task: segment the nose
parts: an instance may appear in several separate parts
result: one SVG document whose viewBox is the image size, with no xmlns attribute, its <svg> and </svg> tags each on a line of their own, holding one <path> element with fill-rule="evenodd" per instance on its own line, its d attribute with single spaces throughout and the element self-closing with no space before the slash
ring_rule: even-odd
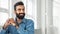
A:
<svg viewBox="0 0 60 34">
<path fill-rule="evenodd" d="M 21 9 L 19 12 L 20 13 L 24 13 L 24 10 Z"/>
<path fill-rule="evenodd" d="M 25 11 L 21 10 L 20 12 L 23 13 Z"/>
</svg>

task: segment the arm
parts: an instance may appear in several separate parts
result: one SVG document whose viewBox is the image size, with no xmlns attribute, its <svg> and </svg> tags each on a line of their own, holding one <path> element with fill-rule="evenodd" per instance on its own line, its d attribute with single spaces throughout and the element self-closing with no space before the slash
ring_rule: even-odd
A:
<svg viewBox="0 0 60 34">
<path fill-rule="evenodd" d="M 8 28 L 4 29 L 2 28 L 0 32 L 0 34 L 8 34 L 5 32 L 9 29 Z"/>
<path fill-rule="evenodd" d="M 0 33 L 1 34 L 7 34 L 11 33 L 11 29 L 10 31 L 11 27 L 10 29 L 10 24 L 14 23 L 14 19 L 12 18 L 8 18 L 10 19 L 7 19 Z"/>
<path fill-rule="evenodd" d="M 34 23 L 31 19 L 29 23 L 27 26 L 27 30 L 28 34 L 34 34 Z"/>
</svg>

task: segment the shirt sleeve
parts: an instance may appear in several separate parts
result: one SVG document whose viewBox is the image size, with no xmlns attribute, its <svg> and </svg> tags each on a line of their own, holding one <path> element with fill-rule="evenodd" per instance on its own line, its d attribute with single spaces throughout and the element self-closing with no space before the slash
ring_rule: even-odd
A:
<svg viewBox="0 0 60 34">
<path fill-rule="evenodd" d="M 5 29 L 1 28 L 0 33 L 1 34 L 7 34 L 8 27 Z"/>
<path fill-rule="evenodd" d="M 31 20 L 26 21 L 28 22 L 26 28 L 26 30 L 23 30 L 25 29 L 21 27 L 20 29 L 20 33 L 23 34 L 34 34 L 34 22 Z"/>
<path fill-rule="evenodd" d="M 5 34 L 6 30 L 2 28 L 2 31 L 1 29 L 0 34 Z"/>
</svg>

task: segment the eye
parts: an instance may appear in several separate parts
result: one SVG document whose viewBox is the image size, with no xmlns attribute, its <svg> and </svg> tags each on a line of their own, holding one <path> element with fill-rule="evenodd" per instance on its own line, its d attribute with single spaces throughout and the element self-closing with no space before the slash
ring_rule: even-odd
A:
<svg viewBox="0 0 60 34">
<path fill-rule="evenodd" d="M 17 9 L 20 11 L 22 9 Z"/>
<path fill-rule="evenodd" d="M 23 9 L 22 9 L 23 11 L 25 10 Z"/>
</svg>

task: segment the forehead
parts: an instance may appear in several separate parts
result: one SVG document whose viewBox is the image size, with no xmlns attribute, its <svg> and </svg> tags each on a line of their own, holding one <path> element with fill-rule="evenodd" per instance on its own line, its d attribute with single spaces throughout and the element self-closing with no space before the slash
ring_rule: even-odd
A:
<svg viewBox="0 0 60 34">
<path fill-rule="evenodd" d="M 25 8 L 24 5 L 19 5 L 15 7 L 17 8 L 15 9 L 20 9 L 18 8 L 23 9 Z"/>
</svg>

